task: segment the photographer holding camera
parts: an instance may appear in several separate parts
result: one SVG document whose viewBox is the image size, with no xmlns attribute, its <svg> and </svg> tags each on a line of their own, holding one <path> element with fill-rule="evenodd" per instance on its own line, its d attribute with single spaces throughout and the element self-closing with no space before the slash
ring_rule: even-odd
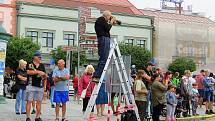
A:
<svg viewBox="0 0 215 121">
<path fill-rule="evenodd" d="M 98 47 L 99 61 L 96 69 L 93 75 L 93 82 L 98 83 L 103 70 L 107 60 L 109 54 L 110 46 L 110 30 L 112 27 L 112 25 L 120 25 L 121 23 L 120 21 L 116 20 L 117 19 L 113 16 L 112 15 L 110 11 L 104 11 L 102 16 L 98 18 L 97 19 L 94 27 L 97 35 L 98 43 Z"/>
</svg>

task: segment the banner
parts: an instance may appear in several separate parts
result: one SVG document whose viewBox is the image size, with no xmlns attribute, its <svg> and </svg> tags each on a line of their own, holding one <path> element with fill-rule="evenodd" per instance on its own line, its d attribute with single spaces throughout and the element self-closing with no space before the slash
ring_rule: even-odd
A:
<svg viewBox="0 0 215 121">
<path fill-rule="evenodd" d="M 6 49 L 7 43 L 3 40 L 0 39 L 0 95 L 3 95 L 3 87 L 4 77 L 5 63 L 6 53 Z"/>
</svg>

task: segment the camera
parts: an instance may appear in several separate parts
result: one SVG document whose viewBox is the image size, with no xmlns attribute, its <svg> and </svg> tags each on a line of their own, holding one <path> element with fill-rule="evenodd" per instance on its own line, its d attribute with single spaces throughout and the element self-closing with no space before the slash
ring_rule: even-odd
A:
<svg viewBox="0 0 215 121">
<path fill-rule="evenodd" d="M 117 20 L 116 19 L 116 23 L 117 25 L 121 25 L 121 21 Z"/>
<path fill-rule="evenodd" d="M 114 18 L 115 18 L 114 24 L 115 23 L 117 25 L 121 25 L 122 22 L 119 20 L 115 20 L 117 19 L 113 16 L 111 16 L 110 20 Z"/>
</svg>

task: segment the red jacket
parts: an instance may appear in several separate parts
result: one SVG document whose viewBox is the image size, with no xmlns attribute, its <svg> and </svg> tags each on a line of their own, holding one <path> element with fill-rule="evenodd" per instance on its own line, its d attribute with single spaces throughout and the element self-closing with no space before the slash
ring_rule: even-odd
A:
<svg viewBox="0 0 215 121">
<path fill-rule="evenodd" d="M 93 91 L 95 84 L 96 83 L 92 82 L 92 75 L 83 74 L 79 81 L 78 92 L 78 96 L 80 96 L 83 90 L 87 88 L 88 84 L 90 83 L 89 87 L 88 88 L 86 93 L 86 97 L 90 97 Z"/>
</svg>

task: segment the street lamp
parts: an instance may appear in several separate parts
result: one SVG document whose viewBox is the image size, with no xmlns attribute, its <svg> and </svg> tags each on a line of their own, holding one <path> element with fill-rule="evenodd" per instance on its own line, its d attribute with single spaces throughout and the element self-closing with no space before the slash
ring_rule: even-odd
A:
<svg viewBox="0 0 215 121">
<path fill-rule="evenodd" d="M 4 28 L 3 29 L 2 25 L 0 25 L 0 104 L 5 104 L 6 102 L 5 98 L 3 96 L 3 88 L 4 76 L 5 64 L 6 52 L 7 46 L 7 42 L 10 38 L 11 37 L 13 36 L 9 34 L 8 34 Z"/>
</svg>

